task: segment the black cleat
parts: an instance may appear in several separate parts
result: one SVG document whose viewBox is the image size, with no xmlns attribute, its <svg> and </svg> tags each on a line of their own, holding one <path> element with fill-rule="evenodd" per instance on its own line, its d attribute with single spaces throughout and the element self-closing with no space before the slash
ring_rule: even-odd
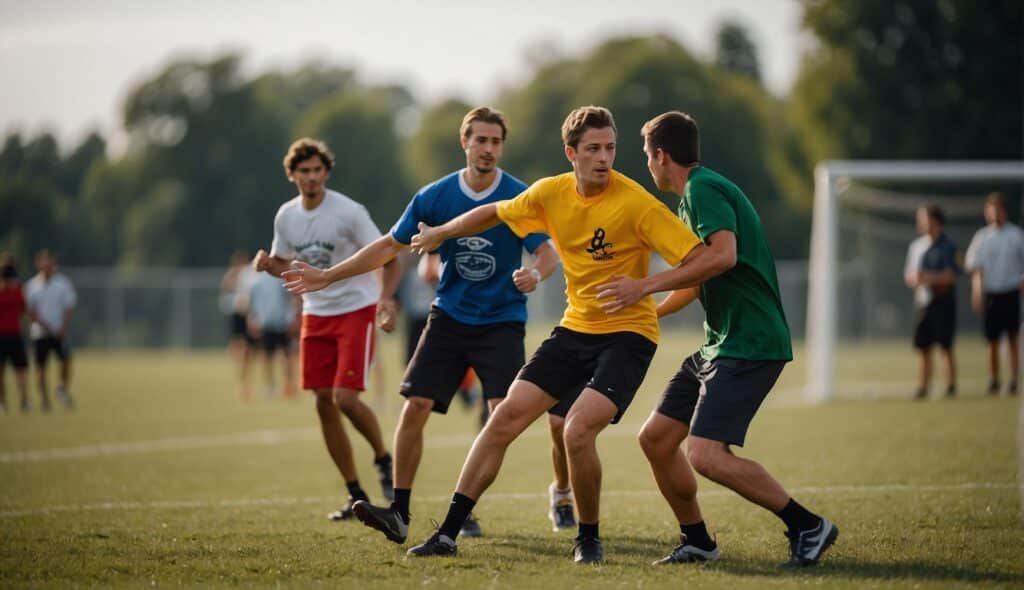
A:
<svg viewBox="0 0 1024 590">
<path fill-rule="evenodd" d="M 404 521 L 398 511 L 392 508 L 383 508 L 375 506 L 368 502 L 360 500 L 355 503 L 352 508 L 355 515 L 362 523 L 381 532 L 391 541 L 400 544 L 404 543 L 408 534 L 409 524 Z"/>
<path fill-rule="evenodd" d="M 791 559 L 784 565 L 798 567 L 815 565 L 819 560 L 824 552 L 834 543 L 838 536 L 839 530 L 834 524 L 826 519 L 822 519 L 815 528 L 802 531 L 787 531 L 786 535 L 790 540 Z"/>
<path fill-rule="evenodd" d="M 1012 396 L 1016 396 L 1018 392 L 1018 386 L 1016 380 L 1013 380 L 1008 383 L 1007 391 L 1008 395 Z"/>
<path fill-rule="evenodd" d="M 956 386 L 954 385 L 948 385 L 945 392 L 945 396 L 948 398 L 952 398 L 956 397 L 957 392 L 956 390 Z"/>
<path fill-rule="evenodd" d="M 349 520 L 354 517 L 353 506 L 356 500 L 350 496 L 345 504 L 339 510 L 329 513 L 327 517 L 333 521 L 340 521 Z"/>
<path fill-rule="evenodd" d="M 457 547 L 455 541 L 447 536 L 436 531 L 427 541 L 408 550 L 407 555 L 413 557 L 448 556 L 457 556 Z"/>
<path fill-rule="evenodd" d="M 998 380 L 990 380 L 986 393 L 991 396 L 995 396 L 999 394 L 1000 384 Z"/>
<path fill-rule="evenodd" d="M 927 389 L 923 387 L 918 387 L 915 391 L 913 397 L 914 400 L 925 400 L 928 394 Z"/>
<path fill-rule="evenodd" d="M 377 471 L 383 497 L 389 502 L 394 502 L 394 488 L 392 476 L 392 459 L 389 454 L 384 456 L 381 460 L 375 461 L 375 467 Z"/>
<path fill-rule="evenodd" d="M 573 549 L 573 558 L 575 563 L 580 564 L 596 564 L 603 562 L 603 549 L 600 539 L 591 537 L 585 537 L 583 538 L 577 537 Z"/>
<path fill-rule="evenodd" d="M 471 512 L 462 524 L 459 534 L 464 537 L 479 537 L 483 535 L 478 519 Z"/>
<path fill-rule="evenodd" d="M 702 549 L 688 543 L 688 538 L 684 535 L 680 535 L 680 544 L 666 557 L 652 563 L 652 565 L 658 565 L 715 561 L 720 559 L 720 552 L 716 544 L 711 550 Z"/>
</svg>

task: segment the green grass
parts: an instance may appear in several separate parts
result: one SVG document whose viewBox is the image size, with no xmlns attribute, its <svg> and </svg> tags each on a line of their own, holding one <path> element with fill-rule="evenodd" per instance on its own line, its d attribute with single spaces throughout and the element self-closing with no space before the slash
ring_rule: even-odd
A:
<svg viewBox="0 0 1024 590">
<path fill-rule="evenodd" d="M 677 528 L 650 475 L 634 436 L 680 359 L 697 345 L 696 335 L 684 334 L 665 338 L 644 387 L 622 424 L 610 427 L 599 441 L 605 468 L 602 525 L 607 562 L 599 567 L 576 567 L 568 559 L 572 534 L 552 534 L 544 513 L 550 466 L 544 425 L 536 425 L 511 449 L 500 477 L 478 506 L 486 537 L 460 541 L 460 557 L 446 560 L 407 560 L 402 548 L 356 523 L 330 523 L 323 516 L 343 501 L 342 485 L 321 444 L 311 399 L 238 401 L 234 396 L 231 369 L 223 353 L 79 353 L 74 388 L 80 406 L 74 411 L 0 417 L 0 587 L 130 586 L 245 586 L 422 588 L 539 587 L 564 588 L 761 587 L 1024 587 L 1024 542 L 1018 485 L 1017 400 L 984 398 L 976 391 L 985 371 L 980 342 L 961 341 L 962 399 L 915 403 L 890 395 L 913 381 L 914 358 L 903 342 L 845 348 L 838 361 L 843 380 L 887 384 L 878 400 L 843 399 L 821 407 L 801 404 L 802 365 L 799 358 L 783 375 L 777 392 L 758 416 L 740 454 L 758 459 L 805 504 L 837 521 L 843 534 L 820 567 L 798 573 L 777 568 L 787 551 L 777 518 L 703 479 L 700 496 L 709 527 L 722 545 L 724 560 L 701 567 L 652 568 L 648 564 L 673 546 Z M 474 416 L 455 408 L 450 416 L 432 418 L 413 502 L 412 542 L 422 540 L 441 517 L 474 431 Z M 393 391 L 398 384 L 397 338 L 384 338 L 385 390 Z M 381 410 L 382 424 L 389 439 L 400 402 L 395 394 L 367 394 Z M 376 499 L 368 446 L 356 442 L 362 480 Z M 529 349 L 544 335 L 531 331 Z M 163 445 L 124 444 L 168 439 Z"/>
</svg>

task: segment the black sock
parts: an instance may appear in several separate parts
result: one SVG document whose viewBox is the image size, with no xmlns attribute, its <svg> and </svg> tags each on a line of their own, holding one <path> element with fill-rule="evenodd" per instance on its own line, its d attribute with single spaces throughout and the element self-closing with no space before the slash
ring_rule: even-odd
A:
<svg viewBox="0 0 1024 590">
<path fill-rule="evenodd" d="M 822 519 L 817 515 L 809 511 L 791 498 L 785 507 L 776 514 L 787 526 L 790 531 L 801 531 L 813 529 L 819 524 Z"/>
<path fill-rule="evenodd" d="M 394 500 L 392 504 L 392 508 L 395 509 L 406 524 L 410 522 L 409 512 L 411 493 L 411 489 L 407 489 L 395 488 L 394 492 L 395 496 Z"/>
<path fill-rule="evenodd" d="M 588 538 L 599 539 L 599 523 L 587 524 L 580 522 L 578 526 L 578 539 Z"/>
<path fill-rule="evenodd" d="M 387 451 L 381 457 L 374 460 L 374 463 L 379 466 L 386 465 L 390 466 L 392 459 L 391 455 Z"/>
<path fill-rule="evenodd" d="M 477 502 L 466 496 L 459 493 L 454 493 L 447 515 L 439 530 L 439 532 L 454 540 L 456 539 L 463 524 Z"/>
<path fill-rule="evenodd" d="M 361 487 L 358 480 L 353 480 L 345 483 L 351 497 L 355 500 L 369 500 L 368 496 Z"/>
<path fill-rule="evenodd" d="M 703 550 L 711 550 L 717 545 L 710 537 L 707 531 L 704 521 L 699 521 L 698 523 L 689 525 L 683 524 L 680 525 L 680 533 L 686 536 L 687 543 Z"/>
</svg>

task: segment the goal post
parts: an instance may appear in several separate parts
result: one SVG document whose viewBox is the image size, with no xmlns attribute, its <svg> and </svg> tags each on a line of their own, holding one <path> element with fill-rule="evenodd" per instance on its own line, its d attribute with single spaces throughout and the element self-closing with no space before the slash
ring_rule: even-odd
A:
<svg viewBox="0 0 1024 590">
<path fill-rule="evenodd" d="M 835 393 L 835 356 L 838 337 L 839 217 L 838 188 L 842 181 L 872 181 L 890 184 L 921 182 L 961 182 L 1024 181 L 1024 161 L 926 161 L 834 160 L 820 162 L 815 169 L 806 317 L 805 355 L 807 359 L 806 400 L 813 402 L 829 401 Z"/>
</svg>

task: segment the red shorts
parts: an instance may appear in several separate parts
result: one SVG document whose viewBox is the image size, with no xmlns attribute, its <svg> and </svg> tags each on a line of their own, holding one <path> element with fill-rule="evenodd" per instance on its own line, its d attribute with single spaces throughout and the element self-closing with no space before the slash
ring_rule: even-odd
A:
<svg viewBox="0 0 1024 590">
<path fill-rule="evenodd" d="M 302 387 L 309 390 L 318 389 L 340 388 L 362 391 L 366 389 L 365 382 L 374 353 L 376 304 L 336 316 L 323 316 L 303 315 L 302 320 L 300 346 L 300 359 L 302 370 Z"/>
</svg>

